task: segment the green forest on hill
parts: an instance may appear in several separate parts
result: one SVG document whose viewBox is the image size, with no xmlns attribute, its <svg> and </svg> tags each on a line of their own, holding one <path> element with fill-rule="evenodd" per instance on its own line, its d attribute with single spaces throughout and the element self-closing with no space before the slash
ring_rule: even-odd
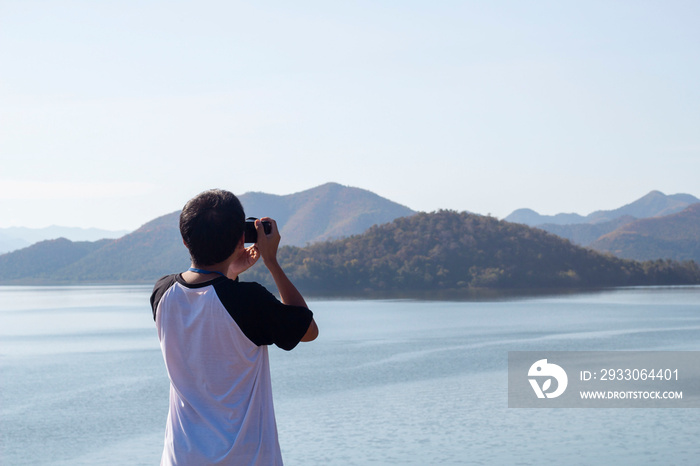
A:
<svg viewBox="0 0 700 466">
<path fill-rule="evenodd" d="M 340 240 L 314 244 L 304 248 L 292 247 L 281 248 L 278 255 L 279 261 L 295 284 L 304 291 L 329 294 L 354 295 L 370 292 L 494 289 L 552 289 L 681 284 L 700 284 L 700 270 L 695 263 L 664 260 L 641 262 L 621 259 L 576 246 L 568 241 L 538 229 L 498 220 L 492 217 L 449 211 L 439 211 L 434 213 L 421 213 L 371 228 L 365 233 Z M 269 275 L 261 264 L 241 276 L 243 280 L 260 281 L 271 286 Z"/>
</svg>

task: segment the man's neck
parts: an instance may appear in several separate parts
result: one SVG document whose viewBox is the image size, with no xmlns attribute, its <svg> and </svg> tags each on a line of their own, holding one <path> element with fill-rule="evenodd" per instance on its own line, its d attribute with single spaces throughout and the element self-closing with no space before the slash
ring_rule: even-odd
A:
<svg viewBox="0 0 700 466">
<path fill-rule="evenodd" d="M 192 264 L 190 270 L 182 273 L 182 276 L 185 281 L 190 284 L 196 284 L 210 281 L 221 276 L 221 275 L 226 276 L 228 268 L 228 263 L 225 262 L 209 266 L 200 266 L 196 264 Z"/>
</svg>

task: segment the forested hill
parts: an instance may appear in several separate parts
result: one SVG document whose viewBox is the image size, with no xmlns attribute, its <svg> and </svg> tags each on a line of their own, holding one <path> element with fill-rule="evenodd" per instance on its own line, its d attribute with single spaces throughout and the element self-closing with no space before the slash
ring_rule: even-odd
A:
<svg viewBox="0 0 700 466">
<path fill-rule="evenodd" d="M 643 285 L 700 284 L 700 270 L 694 262 L 651 261 L 641 262 L 620 259 L 577 246 L 545 231 L 484 216 L 450 211 L 440 211 L 435 213 L 421 213 L 371 228 L 363 234 L 335 241 L 314 244 L 304 248 L 286 247 L 279 250 L 279 260 L 295 284 L 305 292 L 341 295 L 356 295 L 368 292 L 463 290 L 484 288 L 499 289 L 553 289 Z M 260 263 L 242 275 L 241 279 L 261 281 L 270 285 L 268 274 Z"/>
</svg>

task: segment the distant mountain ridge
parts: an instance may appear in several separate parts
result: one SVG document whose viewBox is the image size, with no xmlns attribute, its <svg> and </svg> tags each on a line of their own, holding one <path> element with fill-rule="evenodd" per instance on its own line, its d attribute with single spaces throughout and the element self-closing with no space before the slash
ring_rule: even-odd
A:
<svg viewBox="0 0 700 466">
<path fill-rule="evenodd" d="M 609 252 L 619 257 L 640 260 L 645 260 L 663 257 L 678 260 L 693 260 L 700 264 L 700 203 L 696 203 L 677 213 L 661 217 L 641 219 L 626 223 L 613 231 L 602 236 L 589 245 L 599 251 Z"/>
<path fill-rule="evenodd" d="M 96 241 L 102 239 L 113 239 L 118 238 L 128 233 L 128 230 L 107 230 L 95 228 L 63 227 L 61 226 L 51 226 L 43 228 L 12 227 L 0 228 L 0 254 L 30 246 L 35 243 L 46 240 L 64 238 L 74 241 Z"/>
<path fill-rule="evenodd" d="M 583 246 L 589 246 L 599 238 L 615 230 L 620 227 L 636 220 L 634 217 L 626 215 L 606 222 L 594 223 L 569 224 L 565 225 L 551 224 L 536 225 L 536 227 L 570 240 L 574 243 Z"/>
<path fill-rule="evenodd" d="M 471 214 L 442 211 L 435 214 L 416 213 L 366 190 L 329 183 L 304 191 L 284 196 L 261 193 L 246 193 L 239 196 L 248 215 L 276 217 L 283 237 L 280 251 L 294 273 L 311 288 L 327 283 L 331 289 L 341 290 L 345 285 L 336 283 L 332 286 L 324 280 L 341 279 L 344 273 L 368 273 L 369 283 L 354 275 L 346 276 L 366 288 L 376 285 L 377 289 L 396 289 L 411 284 L 426 290 L 432 280 L 443 288 L 539 286 L 612 286 L 616 284 L 694 283 L 698 265 L 659 261 L 665 258 L 700 261 L 700 202 L 674 214 L 644 219 L 624 215 L 608 221 L 568 225 L 541 225 L 535 228 Z M 0 284 L 151 283 L 161 275 L 187 269 L 190 259 L 179 234 L 178 211 L 154 219 L 135 231 L 115 240 L 73 242 L 63 238 L 39 242 L 29 247 L 0 256 Z M 570 235 L 578 242 L 586 241 L 599 250 L 634 259 L 654 259 L 648 263 L 614 262 L 589 249 L 589 253 L 542 229 L 560 230 L 559 235 Z M 653 192 L 631 208 L 645 206 L 661 212 L 676 209 Z M 671 200 L 684 202 L 696 199 L 688 195 L 673 195 Z M 430 221 L 435 221 L 453 230 L 441 232 Z M 386 227 L 395 232 L 393 236 L 381 233 Z M 622 214 L 633 210 L 621 208 L 614 211 Z M 513 254 L 519 262 L 508 262 Z M 477 261 L 465 270 L 468 261 Z"/>
<path fill-rule="evenodd" d="M 112 240 L 103 240 L 92 242 L 74 242 L 64 238 L 45 240 L 23 249 L 0 256 L 0 280 L 15 277 L 30 277 L 34 280 L 51 280 L 55 271 L 65 268 L 96 251 L 108 244 Z"/>
<path fill-rule="evenodd" d="M 0 256 L 0 281 L 19 280 L 23 277 L 41 281 L 63 280 L 82 282 L 98 281 L 103 282 L 129 282 L 150 281 L 164 274 L 186 269 L 189 265 L 189 256 L 179 233 L 179 210 L 154 219 L 133 232 L 115 240 L 110 240 L 96 244 L 90 243 L 80 246 L 65 239 L 44 241 L 23 249 Z M 304 244 L 332 237 L 340 237 L 359 233 L 377 223 L 384 223 L 401 216 L 412 215 L 415 211 L 362 189 L 343 186 L 336 183 L 328 183 L 321 186 L 286 196 L 281 196 L 258 193 L 247 193 L 239 196 L 247 215 L 258 216 L 269 216 L 276 219 L 282 235 L 282 244 Z M 46 267 L 42 270 L 20 268 L 22 274 L 13 265 L 26 262 L 39 265 L 54 254 L 63 258 L 52 267 Z"/>
<path fill-rule="evenodd" d="M 256 217 L 269 216 L 276 220 L 285 245 L 303 246 L 308 243 L 343 237 L 360 233 L 373 225 L 389 222 L 396 218 L 413 215 L 415 211 L 363 189 L 343 186 L 337 183 L 327 183 L 312 189 L 284 196 L 253 192 L 245 193 L 239 197 L 247 215 Z"/>
<path fill-rule="evenodd" d="M 508 216 L 505 220 L 528 224 L 565 238 L 576 244 L 592 248 L 599 251 L 611 253 L 623 258 L 638 260 L 665 258 L 677 260 L 694 260 L 700 263 L 700 217 L 696 213 L 696 206 L 700 205 L 700 199 L 688 194 L 665 195 L 659 191 L 652 191 L 638 200 L 614 210 L 596 211 L 585 217 L 575 214 L 560 214 L 553 216 L 542 216 L 528 209 L 521 209 Z M 546 220 L 550 223 L 537 223 Z"/>
<path fill-rule="evenodd" d="M 678 212 L 695 203 L 699 203 L 700 199 L 688 194 L 680 194 L 668 195 L 656 190 L 633 202 L 613 210 L 599 210 L 584 216 L 574 213 L 562 213 L 554 215 L 542 215 L 531 209 L 517 209 L 505 218 L 506 221 L 534 226 L 549 224 L 554 225 L 566 225 L 588 223 L 601 223 L 611 221 L 626 216 L 637 218 L 646 218 L 669 215 Z"/>
</svg>

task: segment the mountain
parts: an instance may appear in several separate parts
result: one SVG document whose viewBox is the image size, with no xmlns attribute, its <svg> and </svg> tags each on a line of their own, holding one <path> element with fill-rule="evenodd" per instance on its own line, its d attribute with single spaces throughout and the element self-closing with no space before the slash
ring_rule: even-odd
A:
<svg viewBox="0 0 700 466">
<path fill-rule="evenodd" d="M 516 222 L 531 225 L 567 239 L 578 245 L 590 247 L 599 251 L 611 253 L 623 258 L 642 260 L 665 258 L 680 260 L 693 259 L 699 262 L 700 256 L 696 253 L 700 239 L 700 222 L 694 214 L 694 206 L 699 204 L 700 200 L 689 194 L 666 195 L 658 191 L 652 191 L 638 200 L 614 210 L 593 212 L 585 217 L 574 214 L 559 214 L 555 216 L 542 216 L 529 209 L 519 209 L 506 218 Z"/>
<path fill-rule="evenodd" d="M 641 260 L 660 258 L 669 258 L 679 260 L 693 260 L 700 263 L 700 203 L 696 203 L 677 213 L 661 217 L 641 219 L 628 223 L 601 237 L 591 243 L 590 247 L 600 251 L 606 251 L 620 257 Z"/>
<path fill-rule="evenodd" d="M 561 225 L 608 222 L 626 216 L 637 218 L 647 218 L 667 215 L 679 212 L 692 204 L 700 202 L 700 199 L 688 194 L 682 194 L 666 195 L 659 191 L 652 191 L 636 201 L 613 210 L 602 210 L 596 211 L 584 217 L 578 214 L 541 215 L 530 209 L 518 209 L 505 218 L 506 221 L 534 226 L 548 224 Z"/>
<path fill-rule="evenodd" d="M 367 190 L 345 186 L 335 183 L 328 183 L 318 187 L 288 195 L 275 195 L 258 192 L 249 192 L 239 196 L 247 215 L 257 217 L 268 216 L 276 219 L 283 239 L 281 244 L 302 246 L 308 243 L 360 233 L 375 224 L 388 222 L 398 217 L 411 215 L 415 212 L 409 208 L 389 200 Z M 40 241 L 62 237 L 74 241 L 94 241 L 105 238 L 118 239 L 129 232 L 52 226 L 47 228 L 35 229 L 20 227 L 0 228 L 0 254 L 20 249 Z M 161 221 L 177 226 L 180 211 L 172 213 Z"/>
<path fill-rule="evenodd" d="M 596 223 L 604 221 L 609 221 L 624 216 L 629 216 L 641 219 L 646 218 L 665 216 L 681 211 L 690 205 L 696 203 L 700 203 L 700 199 L 688 194 L 684 194 L 666 195 L 659 191 L 652 191 L 638 200 L 617 209 L 609 211 L 597 211 L 590 214 L 587 217 L 590 223 Z"/>
<path fill-rule="evenodd" d="M 128 233 L 127 229 L 118 231 L 93 228 L 64 227 L 58 226 L 50 226 L 43 228 L 34 228 L 18 227 L 0 228 L 0 254 L 26 247 L 38 242 L 46 240 L 62 238 L 68 239 L 72 241 L 96 241 L 102 239 L 111 239 L 118 238 Z"/>
<path fill-rule="evenodd" d="M 74 256 L 41 271 L 24 270 L 19 274 L 8 269 L 8 265 L 21 261 L 40 264 L 43 259 L 42 254 L 53 254 L 52 248 L 60 248 L 62 256 L 69 254 L 65 241 L 42 244 L 41 254 L 33 247 L 0 256 L 0 280 L 21 282 L 23 277 L 48 281 L 107 282 L 150 282 L 167 273 L 185 269 L 189 266 L 189 255 L 182 243 L 179 231 L 179 210 L 152 220 L 137 230 L 116 240 L 100 242 L 100 247 L 76 250 Z M 304 244 L 330 237 L 339 237 L 361 232 L 376 223 L 385 223 L 399 216 L 414 214 L 412 210 L 363 189 L 346 187 L 333 182 L 285 197 L 260 193 L 247 193 L 239 196 L 247 214 L 260 217 L 269 216 L 276 219 L 282 235 L 282 244 Z"/>
<path fill-rule="evenodd" d="M 537 225 L 537 228 L 539 228 L 571 241 L 575 244 L 582 246 L 588 246 L 602 236 L 612 232 L 620 227 L 636 220 L 634 217 L 625 215 L 609 221 L 598 223 L 566 224 L 568 225 L 549 224 Z"/>
<path fill-rule="evenodd" d="M 283 246 L 278 258 L 300 289 L 319 294 L 356 295 L 368 292 L 389 292 L 490 289 L 508 290 L 700 283 L 700 271 L 694 262 L 682 263 L 670 261 L 638 262 L 618 258 L 574 245 L 570 242 L 540 229 L 464 212 L 443 211 L 402 216 L 373 226 L 361 233 L 329 241 L 309 242 L 313 238 L 332 237 L 359 227 L 362 222 L 406 212 L 404 208 L 363 190 L 329 184 L 285 197 L 250 192 L 241 196 L 248 214 L 258 216 L 270 215 L 279 219 L 281 229 L 291 235 L 296 232 L 291 226 L 304 231 L 306 246 Z M 0 256 L 0 282 L 7 284 L 46 283 L 153 283 L 159 276 L 188 268 L 189 257 L 180 237 L 178 225 L 179 211 L 155 219 L 133 232 L 118 239 L 93 242 L 73 242 L 66 239 L 43 241 L 27 248 Z M 634 221 L 621 226 L 607 236 L 672 237 L 680 242 L 698 238 L 698 210 L 695 206 L 680 213 L 660 218 Z M 270 281 L 261 262 L 243 275 L 244 280 Z M 658 254 L 652 258 L 664 257 L 666 251 L 660 246 L 653 250 Z M 388 215 L 381 207 L 390 206 Z"/>
<path fill-rule="evenodd" d="M 531 209 L 525 208 L 514 210 L 511 214 L 504 218 L 504 220 L 514 223 L 518 223 L 533 226 L 544 224 L 549 224 L 560 225 L 585 223 L 586 221 L 585 217 L 575 213 L 561 213 L 554 215 L 542 215 Z"/>
<path fill-rule="evenodd" d="M 116 240 L 108 242 L 102 247 L 93 251 L 61 269 L 55 271 L 52 277 L 57 280 L 68 278 L 73 281 L 88 282 L 149 282 L 167 273 L 185 270 L 190 266 L 189 254 L 182 242 L 177 223 L 173 224 L 171 216 L 164 216 L 151 221 L 132 233 Z M 0 255 L 0 266 L 3 257 Z"/>
<path fill-rule="evenodd" d="M 4 233 L 0 229 L 0 254 L 20 249 L 26 247 L 30 246 L 32 243 L 22 239 L 8 235 Z"/>
<path fill-rule="evenodd" d="M 74 242 L 64 238 L 45 240 L 23 249 L 0 256 L 0 281 L 10 281 L 19 277 L 31 278 L 33 280 L 43 280 L 53 278 L 54 272 L 75 262 L 108 244 L 111 240 L 102 240 L 94 242 Z"/>
<path fill-rule="evenodd" d="M 373 226 L 364 233 L 332 241 L 314 243 L 304 247 L 286 246 L 280 249 L 278 259 L 299 289 L 312 294 L 359 295 L 376 292 L 413 293 L 440 291 L 465 291 L 483 289 L 522 290 L 700 283 L 700 270 L 694 262 L 681 263 L 670 261 L 639 262 L 621 259 L 576 246 L 565 240 L 542 230 L 464 212 L 441 211 L 398 218 L 389 223 Z M 153 283 L 159 276 L 186 268 L 189 262 L 171 216 L 158 218 L 119 240 L 94 243 L 74 243 L 64 239 L 43 242 L 20 251 L 0 256 L 0 277 L 5 283 L 128 282 Z M 271 287 L 269 274 L 260 263 L 242 275 L 242 279 L 260 281 Z"/>
<path fill-rule="evenodd" d="M 343 237 L 363 232 L 372 225 L 389 222 L 396 218 L 413 215 L 414 211 L 404 206 L 388 200 L 364 189 L 343 186 L 336 183 L 328 183 L 312 189 L 293 194 L 283 196 L 252 192 L 239 196 L 247 216 L 261 217 L 268 216 L 276 220 L 285 245 L 303 246 L 308 243 Z"/>
<path fill-rule="evenodd" d="M 625 260 L 574 245 L 563 239 L 539 229 L 464 212 L 440 211 L 433 213 L 419 213 L 410 217 L 399 218 L 390 223 L 372 227 L 365 233 L 334 241 L 313 244 L 304 248 L 286 247 L 279 251 L 279 261 L 299 289 L 305 292 L 336 295 L 360 295 L 377 292 L 400 292 L 465 291 L 479 289 L 523 290 L 700 283 L 700 269 L 694 262 L 682 263 L 670 261 L 640 262 Z M 271 287 L 269 275 L 259 263 L 254 268 L 242 275 L 242 279 L 260 281 Z"/>
</svg>

